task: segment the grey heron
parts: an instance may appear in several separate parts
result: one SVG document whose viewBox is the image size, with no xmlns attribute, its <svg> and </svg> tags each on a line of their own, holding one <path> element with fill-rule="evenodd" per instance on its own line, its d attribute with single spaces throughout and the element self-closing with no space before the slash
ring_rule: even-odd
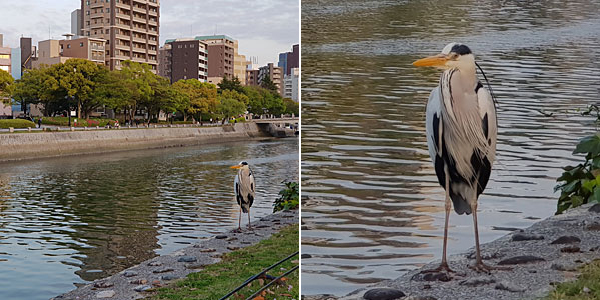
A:
<svg viewBox="0 0 600 300">
<path fill-rule="evenodd" d="M 488 271 L 492 269 L 505 269 L 498 267 L 492 267 L 484 264 L 481 257 L 478 234 L 477 215 L 477 200 L 487 185 L 495 158 L 496 150 L 497 123 L 495 102 L 493 96 L 478 79 L 476 72 L 477 65 L 473 54 L 467 45 L 451 43 L 444 47 L 440 54 L 415 61 L 413 65 L 419 67 L 435 67 L 443 69 L 438 86 L 433 89 L 429 98 L 426 111 L 426 131 L 428 148 L 439 183 L 445 191 L 445 220 L 442 261 L 439 267 L 431 271 L 443 271 L 452 272 L 447 263 L 446 254 L 449 216 L 452 206 L 457 214 L 472 214 L 475 237 L 476 253 L 476 264 L 470 267 L 478 271 Z"/>
<path fill-rule="evenodd" d="M 248 213 L 248 228 L 251 228 L 250 217 L 250 208 L 254 202 L 255 196 L 255 181 L 254 176 L 247 162 L 243 161 L 236 165 L 230 167 L 233 169 L 238 169 L 238 172 L 235 177 L 234 182 L 234 187 L 235 197 L 237 202 L 240 207 L 239 221 L 238 226 L 238 230 L 241 230 L 241 219 L 242 213 Z"/>
</svg>

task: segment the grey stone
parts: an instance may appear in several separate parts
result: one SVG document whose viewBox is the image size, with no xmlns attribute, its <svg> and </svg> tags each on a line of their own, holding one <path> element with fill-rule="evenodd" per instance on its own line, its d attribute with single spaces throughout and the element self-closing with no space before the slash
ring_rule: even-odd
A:
<svg viewBox="0 0 600 300">
<path fill-rule="evenodd" d="M 600 231 L 600 223 L 594 222 L 594 223 L 587 226 L 586 229 L 586 230 L 595 231 Z"/>
<path fill-rule="evenodd" d="M 525 289 L 518 286 L 509 282 L 505 281 L 500 281 L 502 282 L 497 283 L 495 287 L 495 289 L 508 291 L 511 292 L 521 292 L 525 291 Z"/>
<path fill-rule="evenodd" d="M 562 236 L 552 242 L 551 244 L 566 244 L 577 243 L 581 242 L 580 238 L 579 238 L 575 236 Z"/>
<path fill-rule="evenodd" d="M 163 265 L 162 262 L 158 261 L 153 261 L 149 263 L 148 262 L 148 266 L 161 266 Z"/>
<path fill-rule="evenodd" d="M 591 207 L 590 207 L 588 211 L 591 212 L 600 213 L 600 203 L 596 204 L 595 204 Z"/>
<path fill-rule="evenodd" d="M 543 240 L 544 238 L 545 237 L 541 235 L 527 234 L 521 233 L 517 233 L 512 236 L 512 241 L 520 241 L 539 240 Z"/>
<path fill-rule="evenodd" d="M 404 298 L 401 300 L 437 300 L 437 298 L 430 296 L 420 296 L 412 295 Z"/>
<path fill-rule="evenodd" d="M 578 268 L 577 267 L 575 264 L 561 263 L 554 263 L 553 265 L 552 263 L 551 269 L 561 271 L 574 271 Z"/>
<path fill-rule="evenodd" d="M 447 273 L 443 272 L 434 272 L 430 273 L 422 273 L 416 274 L 413 278 L 414 280 L 427 281 L 439 281 L 446 282 L 451 280 L 452 279 Z"/>
<path fill-rule="evenodd" d="M 161 275 L 161 280 L 168 281 L 177 279 L 180 277 L 173 275 L 163 275 L 162 277 Z"/>
<path fill-rule="evenodd" d="M 107 291 L 102 291 L 96 294 L 96 298 L 111 298 L 115 296 L 116 292 L 113 290 L 105 290 Z"/>
<path fill-rule="evenodd" d="M 126 277 L 133 277 L 138 275 L 138 272 L 132 271 L 126 271 L 122 274 Z"/>
<path fill-rule="evenodd" d="M 194 256 L 181 256 L 180 258 L 179 256 L 178 262 L 196 262 L 197 260 L 198 259 Z"/>
<path fill-rule="evenodd" d="M 495 278 L 494 278 L 487 276 L 481 276 L 477 277 L 474 277 L 464 280 L 459 283 L 461 285 L 467 286 L 471 286 L 473 287 L 487 284 L 494 283 L 496 282 Z"/>
<path fill-rule="evenodd" d="M 165 268 L 163 269 L 155 270 L 152 272 L 157 274 L 160 273 L 165 273 L 174 271 L 174 269 L 172 268 Z"/>
<path fill-rule="evenodd" d="M 139 292 L 144 292 L 149 290 L 152 289 L 152 286 L 148 285 L 139 285 L 134 288 L 134 291 Z"/>
<path fill-rule="evenodd" d="M 312 255 L 308 254 L 302 254 L 301 257 L 303 259 L 307 259 L 312 258 Z"/>
<path fill-rule="evenodd" d="M 109 282 L 103 281 L 98 282 L 94 283 L 94 287 L 99 288 L 108 288 L 113 286 L 114 284 Z"/>
<path fill-rule="evenodd" d="M 543 258 L 529 255 L 524 255 L 522 256 L 517 256 L 506 259 L 499 262 L 498 265 L 508 265 L 525 264 L 538 262 L 545 261 Z"/>
<path fill-rule="evenodd" d="M 227 235 L 216 235 L 215 238 L 218 239 L 226 239 L 227 237 Z"/>
<path fill-rule="evenodd" d="M 388 288 L 377 288 L 367 291 L 362 297 L 366 300 L 390 300 L 399 299 L 405 296 L 405 294 L 401 291 L 396 289 Z"/>
<path fill-rule="evenodd" d="M 564 253 L 574 253 L 581 252 L 580 247 L 572 246 L 568 246 L 566 247 L 562 247 L 560 251 Z"/>
</svg>

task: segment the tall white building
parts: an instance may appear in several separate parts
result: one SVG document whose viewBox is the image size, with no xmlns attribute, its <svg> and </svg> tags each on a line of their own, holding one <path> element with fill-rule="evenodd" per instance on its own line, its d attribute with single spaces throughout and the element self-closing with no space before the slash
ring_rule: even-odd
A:
<svg viewBox="0 0 600 300">
<path fill-rule="evenodd" d="M 299 69 L 297 68 L 292 68 L 290 74 L 291 75 L 285 75 L 284 78 L 284 95 L 282 95 L 286 98 L 290 98 L 298 103 L 299 99 Z"/>
</svg>

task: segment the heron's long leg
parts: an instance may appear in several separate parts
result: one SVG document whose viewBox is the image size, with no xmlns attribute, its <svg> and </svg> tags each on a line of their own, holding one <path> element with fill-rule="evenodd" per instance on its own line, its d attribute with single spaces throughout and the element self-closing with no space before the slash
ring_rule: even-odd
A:
<svg viewBox="0 0 600 300">
<path fill-rule="evenodd" d="M 445 223 L 444 232 L 443 249 L 443 253 L 441 267 L 445 268 L 448 271 L 452 272 L 447 263 L 447 257 L 446 259 L 447 251 L 447 239 L 448 233 L 449 217 L 451 209 L 452 208 L 451 201 L 449 193 L 449 176 L 446 176 L 446 181 L 445 183 L 446 187 L 445 192 L 446 196 L 445 201 Z"/>
<path fill-rule="evenodd" d="M 240 206 L 238 225 L 238 230 L 241 230 L 241 225 L 242 207 Z"/>
<path fill-rule="evenodd" d="M 248 223 L 249 221 L 248 226 L 248 228 L 251 229 L 252 227 L 251 228 L 250 213 L 250 207 L 248 207 Z"/>
<path fill-rule="evenodd" d="M 450 272 L 455 272 L 450 269 L 447 260 L 446 256 L 447 252 L 447 239 L 448 233 L 449 217 L 452 206 L 450 197 L 449 192 L 449 176 L 446 171 L 445 182 L 445 225 L 444 230 L 443 251 L 442 262 L 437 268 L 430 270 L 425 270 L 420 273 L 430 273 L 443 271 Z"/>
<path fill-rule="evenodd" d="M 476 201 L 471 205 L 473 216 L 473 220 L 475 237 L 476 251 L 476 261 L 475 265 L 470 267 L 471 268 L 478 272 L 488 272 L 492 270 L 512 270 L 512 268 L 508 267 L 491 266 L 484 264 L 481 255 L 479 240 L 478 234 L 477 213 L 477 203 Z"/>
</svg>

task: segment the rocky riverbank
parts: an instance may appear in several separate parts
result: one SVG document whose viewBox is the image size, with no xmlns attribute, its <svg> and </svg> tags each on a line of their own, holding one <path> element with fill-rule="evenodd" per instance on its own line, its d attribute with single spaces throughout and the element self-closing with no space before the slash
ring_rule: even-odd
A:
<svg viewBox="0 0 600 300">
<path fill-rule="evenodd" d="M 381 300 L 406 299 L 440 300 L 445 299 L 535 299 L 547 295 L 553 288 L 553 284 L 575 279 L 578 274 L 578 267 L 600 257 L 600 203 L 572 209 L 561 215 L 553 216 L 537 223 L 528 228 L 516 231 L 489 243 L 481 245 L 482 253 L 485 263 L 492 266 L 510 267 L 512 270 L 495 270 L 488 274 L 473 271 L 468 266 L 474 264 L 474 251 L 448 257 L 449 265 L 456 273 L 421 273 L 421 271 L 433 269 L 439 265 L 439 261 L 432 262 L 419 269 L 411 271 L 397 279 L 379 283 L 373 287 L 361 289 L 341 298 L 327 295 L 306 297 L 302 299 L 342 299 L 346 300 L 353 299 Z"/>
<path fill-rule="evenodd" d="M 237 249 L 255 244 L 262 240 L 266 239 L 284 227 L 293 224 L 298 224 L 299 220 L 298 211 L 282 211 L 265 217 L 258 221 L 253 223 L 253 230 L 245 228 L 240 232 L 233 230 L 203 241 L 170 254 L 153 258 L 138 265 L 127 269 L 105 279 L 98 280 L 52 299 L 120 299 L 118 300 L 144 298 L 146 292 L 156 287 L 160 287 L 174 280 L 180 279 L 193 272 L 200 272 L 204 266 L 219 262 L 222 255 Z"/>
</svg>

